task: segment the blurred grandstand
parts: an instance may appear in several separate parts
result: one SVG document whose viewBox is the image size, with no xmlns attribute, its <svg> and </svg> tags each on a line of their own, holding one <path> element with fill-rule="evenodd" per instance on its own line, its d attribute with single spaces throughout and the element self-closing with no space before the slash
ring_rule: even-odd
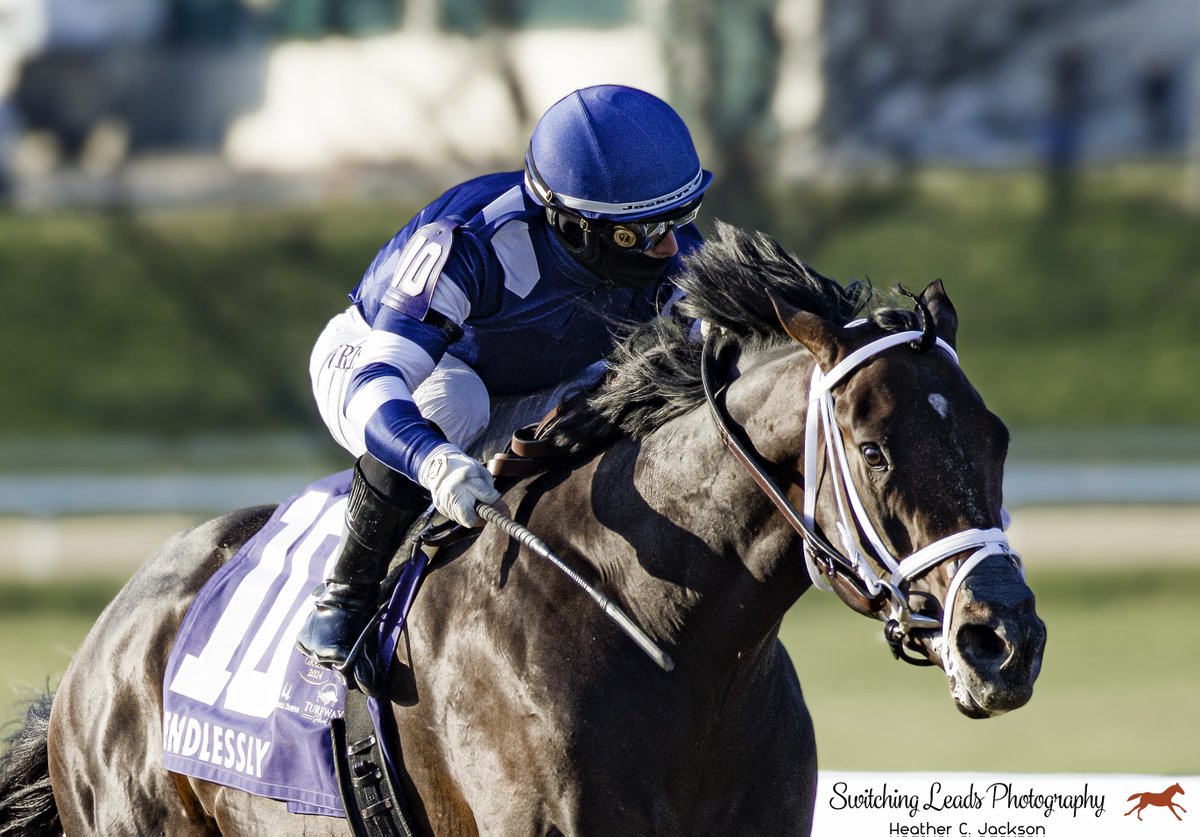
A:
<svg viewBox="0 0 1200 837">
<path fill-rule="evenodd" d="M 742 184 L 885 164 L 902 166 L 933 161 L 997 167 L 1185 154 L 1193 128 L 1200 13 L 1192 0 L 946 0 L 742 0 L 736 4 L 697 0 L 192 0 L 0 0 L 0 188 L 15 207 L 308 200 L 385 194 L 415 176 L 435 187 L 495 166 L 513 167 L 534 118 L 567 89 L 601 80 L 636 84 L 669 98 L 688 118 L 714 171 Z"/>
</svg>

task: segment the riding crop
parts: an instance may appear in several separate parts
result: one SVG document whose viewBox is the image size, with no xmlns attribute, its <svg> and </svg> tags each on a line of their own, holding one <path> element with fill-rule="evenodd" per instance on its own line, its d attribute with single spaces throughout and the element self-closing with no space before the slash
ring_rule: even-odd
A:
<svg viewBox="0 0 1200 837">
<path fill-rule="evenodd" d="M 475 511 L 483 518 L 499 527 L 510 536 L 538 555 L 549 561 L 592 598 L 611 619 L 663 670 L 669 672 L 673 670 L 674 664 L 670 657 L 663 651 L 617 603 L 590 583 L 571 567 L 534 533 L 492 505 L 478 501 Z"/>
</svg>

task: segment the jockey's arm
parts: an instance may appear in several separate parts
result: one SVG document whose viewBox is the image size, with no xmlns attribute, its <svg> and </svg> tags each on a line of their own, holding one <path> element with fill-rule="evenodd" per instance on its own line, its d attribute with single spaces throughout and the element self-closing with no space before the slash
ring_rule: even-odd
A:
<svg viewBox="0 0 1200 837">
<path fill-rule="evenodd" d="M 394 470 L 417 481 L 420 466 L 434 449 L 447 442 L 443 434 L 425 419 L 414 402 L 413 392 L 431 374 L 450 342 L 438 328 L 382 308 L 355 362 L 343 407 L 345 415 L 351 426 L 362 429 L 367 451 Z"/>
<path fill-rule="evenodd" d="M 448 441 L 439 429 L 423 416 L 414 401 L 413 392 L 432 373 L 472 309 L 478 283 L 470 276 L 473 265 L 464 248 L 424 265 L 417 258 L 405 260 L 410 251 L 430 246 L 416 234 L 401 254 L 399 267 L 356 359 L 342 407 L 350 426 L 361 429 L 367 451 L 381 462 L 429 489 L 439 510 L 467 526 L 481 522 L 474 512 L 474 499 L 492 501 L 497 497 L 486 470 Z M 421 269 L 437 271 L 418 276 Z"/>
</svg>

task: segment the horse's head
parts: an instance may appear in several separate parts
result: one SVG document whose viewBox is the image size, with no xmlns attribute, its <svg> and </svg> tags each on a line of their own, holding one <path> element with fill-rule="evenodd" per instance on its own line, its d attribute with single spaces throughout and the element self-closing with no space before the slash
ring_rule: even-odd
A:
<svg viewBox="0 0 1200 837">
<path fill-rule="evenodd" d="M 881 619 L 892 651 L 907 661 L 942 665 L 960 710 L 973 717 L 993 716 L 1026 703 L 1040 669 L 1046 631 L 1003 530 L 1002 477 L 1009 433 L 959 370 L 954 348 L 957 315 L 940 282 L 932 283 L 917 300 L 917 311 L 892 309 L 875 313 L 870 320 L 854 320 L 872 295 L 868 284 L 856 282 L 844 287 L 807 267 L 770 238 L 717 223 L 716 235 L 688 258 L 688 270 L 674 280 L 684 294 L 676 309 L 708 325 L 703 348 L 671 318 L 654 319 L 617 348 L 607 381 L 560 429 L 560 446 L 569 451 L 589 450 L 618 431 L 643 440 L 677 417 L 691 422 L 702 398 L 724 441 L 769 501 L 755 505 L 753 514 L 770 514 L 772 504 L 805 542 L 805 563 L 812 583 L 835 589 L 850 606 Z M 788 559 L 795 538 L 781 526 L 767 538 L 756 523 L 735 529 L 762 548 L 739 541 L 731 549 L 757 565 L 750 575 L 757 581 L 784 567 L 776 605 L 789 606 L 805 585 Z M 778 478 L 795 480 L 798 472 L 802 486 L 780 485 Z M 791 503 L 802 487 L 803 512 Z M 785 344 L 788 334 L 808 351 Z M 662 444 L 673 445 L 679 436 L 673 431 Z"/>
<path fill-rule="evenodd" d="M 812 519 L 824 532 L 855 532 L 840 539 L 845 552 L 860 550 L 876 567 L 866 578 L 888 624 L 894 651 L 920 653 L 945 670 L 957 708 L 970 717 L 990 717 L 1026 704 L 1039 671 L 1046 634 L 1018 561 L 1003 536 L 1002 478 L 1009 431 L 988 409 L 960 369 L 953 349 L 958 318 L 939 280 L 916 299 L 919 324 L 893 324 L 891 332 L 878 322 L 861 321 L 843 326 L 777 302 L 784 328 L 815 357 L 820 369 L 813 386 L 809 434 L 820 431 L 824 456 L 806 461 L 806 497 Z"/>
</svg>

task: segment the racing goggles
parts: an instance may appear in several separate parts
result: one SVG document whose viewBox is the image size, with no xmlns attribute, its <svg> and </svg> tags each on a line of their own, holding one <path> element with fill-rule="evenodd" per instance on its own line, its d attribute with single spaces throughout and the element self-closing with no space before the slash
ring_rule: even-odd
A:
<svg viewBox="0 0 1200 837">
<path fill-rule="evenodd" d="M 684 208 L 683 214 L 665 218 L 653 218 L 640 221 L 603 221 L 580 218 L 579 223 L 582 230 L 594 232 L 618 250 L 634 253 L 644 252 L 654 247 L 675 229 L 693 222 L 697 217 L 701 202 L 697 200 Z"/>
</svg>

